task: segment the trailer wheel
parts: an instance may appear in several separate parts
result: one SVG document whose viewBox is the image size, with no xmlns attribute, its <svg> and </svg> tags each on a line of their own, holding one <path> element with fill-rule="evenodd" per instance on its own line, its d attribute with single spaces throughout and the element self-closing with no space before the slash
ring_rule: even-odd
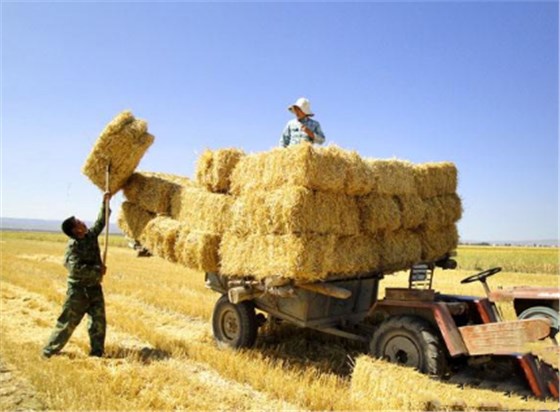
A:
<svg viewBox="0 0 560 412">
<path fill-rule="evenodd" d="M 412 367 L 426 374 L 442 376 L 446 372 L 447 364 L 445 353 L 440 339 L 428 322 L 420 318 L 409 316 L 394 316 L 382 322 L 374 333 L 370 343 L 370 352 L 373 356 L 387 360 L 393 363 Z"/>
<path fill-rule="evenodd" d="M 559 316 L 558 312 L 551 308 L 546 306 L 537 306 L 526 309 L 518 315 L 518 319 L 524 319 L 545 318 L 551 320 L 551 325 L 550 336 L 553 337 L 558 333 L 559 329 Z"/>
<path fill-rule="evenodd" d="M 236 304 L 231 303 L 228 299 L 227 295 L 223 295 L 217 302 L 214 308 L 212 319 L 213 333 L 219 347 L 244 348 L 252 347 L 255 342 L 257 334 L 258 323 L 254 307 L 252 302 L 246 301 Z"/>
</svg>

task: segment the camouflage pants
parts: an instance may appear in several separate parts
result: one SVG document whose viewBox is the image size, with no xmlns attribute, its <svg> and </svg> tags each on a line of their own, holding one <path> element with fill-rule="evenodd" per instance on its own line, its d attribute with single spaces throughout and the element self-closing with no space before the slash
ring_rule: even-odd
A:
<svg viewBox="0 0 560 412">
<path fill-rule="evenodd" d="M 106 330 L 106 323 L 104 297 L 101 285 L 97 285 L 89 287 L 69 285 L 62 312 L 57 321 L 56 326 L 47 344 L 43 349 L 43 353 L 48 356 L 55 354 L 61 351 L 86 313 L 88 314 L 88 331 L 90 339 L 91 350 L 90 355 L 99 356 L 103 355 Z"/>
</svg>

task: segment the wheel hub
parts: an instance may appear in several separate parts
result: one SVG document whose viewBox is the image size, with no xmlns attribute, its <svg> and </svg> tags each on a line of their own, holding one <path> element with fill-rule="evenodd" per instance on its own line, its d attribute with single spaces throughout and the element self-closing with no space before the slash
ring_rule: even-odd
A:
<svg viewBox="0 0 560 412">
<path fill-rule="evenodd" d="M 390 339 L 386 344 L 383 351 L 383 355 L 391 362 L 420 369 L 421 365 L 421 356 L 420 349 L 415 345 L 413 341 L 406 337 L 402 336 L 397 336 Z"/>
<path fill-rule="evenodd" d="M 239 323 L 237 317 L 233 311 L 228 311 L 223 314 L 222 321 L 222 329 L 224 333 L 224 337 L 228 340 L 233 340 L 238 337 L 239 333 Z"/>
</svg>

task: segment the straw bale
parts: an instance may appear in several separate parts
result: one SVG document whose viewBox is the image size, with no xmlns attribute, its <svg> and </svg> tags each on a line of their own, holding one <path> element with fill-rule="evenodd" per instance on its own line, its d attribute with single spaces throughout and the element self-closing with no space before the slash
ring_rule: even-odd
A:
<svg viewBox="0 0 560 412">
<path fill-rule="evenodd" d="M 365 235 L 359 235 L 355 236 L 344 236 L 337 239 L 330 269 L 331 273 L 351 275 L 354 274 L 378 270 L 380 262 L 380 245 L 376 236 Z"/>
<path fill-rule="evenodd" d="M 192 269 L 210 272 L 215 272 L 219 271 L 219 257 L 218 253 L 221 237 L 211 233 L 192 231 L 183 228 L 179 234 L 175 247 L 175 254 L 179 263 Z"/>
<path fill-rule="evenodd" d="M 415 232 L 402 229 L 398 231 L 379 235 L 380 263 L 380 268 L 384 271 L 396 271 L 405 269 L 421 261 L 422 251 L 422 246 L 420 236 Z"/>
<path fill-rule="evenodd" d="M 415 169 L 412 163 L 404 160 L 394 159 L 365 159 L 365 161 L 370 168 L 375 181 L 374 190 L 376 193 L 388 195 L 409 195 L 416 194 Z"/>
<path fill-rule="evenodd" d="M 140 239 L 143 245 L 154 254 L 171 262 L 176 262 L 177 258 L 175 252 L 175 246 L 179 233 L 185 224 L 164 216 L 157 216 L 148 223 L 145 228 Z"/>
<path fill-rule="evenodd" d="M 434 229 L 447 226 L 456 222 L 462 217 L 462 208 L 461 201 L 458 195 L 454 194 L 449 194 L 447 195 L 442 195 L 427 199 L 424 201 L 426 210 L 423 226 L 425 227 Z"/>
<path fill-rule="evenodd" d="M 306 280 L 324 279 L 329 271 L 329 264 L 335 251 L 336 235 L 259 235 L 253 234 L 243 237 L 227 232 L 223 236 L 220 248 L 221 266 L 221 273 L 228 275 L 253 275 L 259 278 L 276 275 L 289 278 L 296 278 Z"/>
<path fill-rule="evenodd" d="M 426 205 L 420 196 L 416 195 L 402 195 L 394 197 L 399 207 L 401 219 L 401 227 L 404 229 L 413 229 L 419 227 L 424 221 L 426 214 Z"/>
<path fill-rule="evenodd" d="M 141 237 L 145 227 L 156 215 L 143 209 L 139 206 L 133 203 L 125 201 L 123 202 L 118 216 L 117 223 L 119 227 L 125 235 L 132 239 L 139 240 Z"/>
<path fill-rule="evenodd" d="M 346 162 L 346 170 L 345 193 L 352 195 L 365 195 L 373 191 L 375 187 L 375 177 L 372 170 L 366 162 L 361 158 L 357 152 L 352 151 L 350 152 L 346 152 L 344 158 Z"/>
<path fill-rule="evenodd" d="M 447 194 L 452 194 L 456 192 L 457 188 L 457 168 L 452 162 L 438 162 L 436 163 L 427 163 L 415 165 L 415 177 L 417 189 L 420 196 L 427 198 Z"/>
<path fill-rule="evenodd" d="M 400 228 L 401 224 L 401 215 L 397 201 L 392 196 L 380 196 L 376 194 L 370 194 L 370 195 L 359 198 L 360 209 L 362 226 L 364 231 L 374 234 L 381 231 L 394 231 Z"/>
<path fill-rule="evenodd" d="M 200 188 L 184 186 L 172 194 L 171 203 L 170 214 L 172 218 L 186 223 L 187 227 L 191 230 L 220 234 L 230 226 L 231 220 L 231 207 L 234 201 L 233 197 L 229 195 L 212 193 Z"/>
<path fill-rule="evenodd" d="M 206 149 L 198 159 L 196 170 L 196 181 L 198 185 L 205 187 L 210 191 L 218 193 L 225 193 L 229 192 L 230 184 L 230 177 L 233 170 L 245 153 L 241 150 L 233 148 L 221 149 L 213 151 Z"/>
<path fill-rule="evenodd" d="M 143 172 L 136 172 L 132 174 L 123 187 L 123 192 L 126 199 L 134 203 L 151 212 L 163 214 L 169 214 L 170 212 L 172 195 L 183 186 L 192 186 L 192 182 L 187 178 L 163 173 Z"/>
<path fill-rule="evenodd" d="M 248 155 L 241 159 L 231 176 L 231 192 L 237 195 L 257 190 L 261 191 L 272 190 L 287 185 L 301 186 L 311 189 L 341 193 L 345 191 L 348 160 L 347 151 L 335 146 L 315 147 L 307 143 L 303 143 L 285 148 L 276 148 L 266 152 Z"/>
<path fill-rule="evenodd" d="M 456 225 L 451 225 L 440 227 L 435 229 L 431 228 L 425 228 L 419 232 L 422 248 L 422 260 L 427 261 L 432 261 L 438 259 L 457 248 L 459 237 Z"/>
<path fill-rule="evenodd" d="M 125 111 L 116 116 L 105 128 L 97 139 L 82 168 L 82 172 L 96 185 L 104 191 L 106 187 L 106 167 L 110 162 L 111 170 L 109 191 L 114 194 L 118 191 L 134 171 L 145 153 L 154 140 L 153 136 L 147 133 L 147 123 L 143 120 L 137 120 L 130 111 Z"/>
<path fill-rule="evenodd" d="M 259 278 L 276 275 L 301 281 L 311 281 L 325 279 L 329 274 L 352 275 L 377 269 L 379 263 L 379 244 L 374 237 L 362 235 L 338 237 L 334 235 L 302 234 L 272 235 L 264 235 L 252 234 L 245 236 L 240 236 L 233 233 L 225 232 L 220 248 L 221 262 L 221 272 L 228 275 L 253 275 Z"/>
<path fill-rule="evenodd" d="M 354 235 L 360 233 L 360 216 L 356 198 L 347 195 L 330 192 L 321 192 L 295 186 L 286 186 L 286 187 L 267 192 L 256 192 L 248 193 L 237 198 L 232 208 L 232 221 L 231 230 L 239 234 L 246 234 L 250 233 L 267 234 L 314 233 L 323 234 Z"/>
</svg>

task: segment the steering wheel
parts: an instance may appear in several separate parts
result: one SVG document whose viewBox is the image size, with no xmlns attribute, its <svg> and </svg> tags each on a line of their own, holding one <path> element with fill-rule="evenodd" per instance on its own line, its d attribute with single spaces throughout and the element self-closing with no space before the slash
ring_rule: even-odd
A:
<svg viewBox="0 0 560 412">
<path fill-rule="evenodd" d="M 476 281 L 480 281 L 484 283 L 486 279 L 487 278 L 494 275 L 502 270 L 502 268 L 500 267 L 494 267 L 496 268 L 489 269 L 474 275 L 472 275 L 461 280 L 461 284 L 465 284 L 474 282 Z"/>
</svg>

